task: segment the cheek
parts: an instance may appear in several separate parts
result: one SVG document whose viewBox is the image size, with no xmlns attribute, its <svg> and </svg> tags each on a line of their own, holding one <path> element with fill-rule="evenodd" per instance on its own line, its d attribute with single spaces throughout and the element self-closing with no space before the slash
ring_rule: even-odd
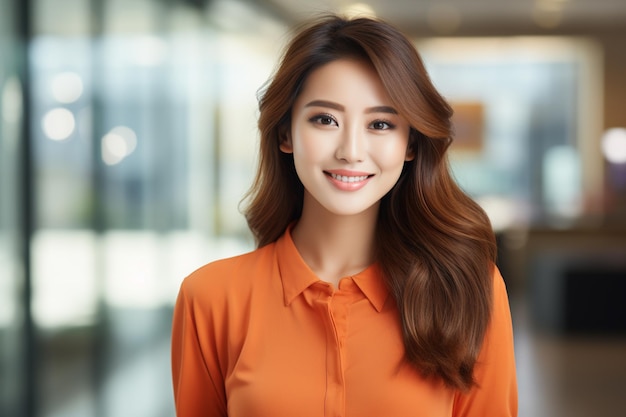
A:
<svg viewBox="0 0 626 417">
<path fill-rule="evenodd" d="M 307 132 L 298 132 L 293 137 L 293 146 L 294 158 L 304 161 L 318 161 L 328 156 L 329 153 L 332 153 L 332 143 L 326 138 L 317 136 L 314 132 L 309 131 Z"/>
<path fill-rule="evenodd" d="M 390 169 L 397 168 L 401 169 L 404 164 L 407 153 L 408 140 L 404 140 L 402 137 L 391 140 L 385 140 L 376 144 L 373 154 L 377 158 L 379 165 Z"/>
</svg>

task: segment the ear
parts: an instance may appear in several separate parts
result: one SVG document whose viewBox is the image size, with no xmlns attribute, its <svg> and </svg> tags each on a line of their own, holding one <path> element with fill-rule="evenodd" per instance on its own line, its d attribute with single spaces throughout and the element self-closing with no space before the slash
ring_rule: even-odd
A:
<svg viewBox="0 0 626 417">
<path fill-rule="evenodd" d="M 412 161 L 415 157 L 414 143 L 410 143 L 407 147 L 406 153 L 405 156 L 405 162 Z"/>
<path fill-rule="evenodd" d="M 285 133 L 281 135 L 281 137 L 279 147 L 280 150 L 285 153 L 293 153 L 293 149 L 290 132 L 285 132 Z"/>
<path fill-rule="evenodd" d="M 419 134 L 417 130 L 411 127 L 409 131 L 409 135 L 407 147 L 405 155 L 405 162 L 412 161 L 415 157 Z"/>
</svg>

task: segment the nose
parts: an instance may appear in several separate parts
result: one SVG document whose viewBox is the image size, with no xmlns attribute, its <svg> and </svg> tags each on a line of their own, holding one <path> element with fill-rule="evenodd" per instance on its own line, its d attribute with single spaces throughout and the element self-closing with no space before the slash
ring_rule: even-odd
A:
<svg viewBox="0 0 626 417">
<path fill-rule="evenodd" d="M 336 158 L 350 163 L 361 162 L 365 159 L 366 146 L 364 134 L 359 130 L 358 126 L 347 126 L 342 133 L 336 151 Z"/>
</svg>

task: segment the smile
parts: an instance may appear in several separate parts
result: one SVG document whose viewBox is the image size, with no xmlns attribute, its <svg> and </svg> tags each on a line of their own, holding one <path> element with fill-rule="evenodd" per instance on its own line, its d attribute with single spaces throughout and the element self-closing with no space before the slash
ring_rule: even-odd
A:
<svg viewBox="0 0 626 417">
<path fill-rule="evenodd" d="M 334 179 L 345 183 L 349 183 L 360 182 L 366 180 L 368 177 L 368 175 L 358 176 L 344 176 L 332 173 L 328 174 Z"/>
</svg>

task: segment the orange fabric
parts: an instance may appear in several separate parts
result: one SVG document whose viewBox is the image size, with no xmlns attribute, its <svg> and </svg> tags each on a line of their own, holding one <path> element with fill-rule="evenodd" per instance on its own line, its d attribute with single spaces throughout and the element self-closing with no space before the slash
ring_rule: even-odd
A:
<svg viewBox="0 0 626 417">
<path fill-rule="evenodd" d="M 497 268 L 494 274 L 494 308 L 491 322 L 476 369 L 476 376 L 480 386 L 465 394 L 446 388 L 442 383 L 424 379 L 403 360 L 404 349 L 395 304 L 385 288 L 376 264 L 356 275 L 342 279 L 338 289 L 318 279 L 303 261 L 287 231 L 278 241 L 248 254 L 212 263 L 199 269 L 183 281 L 174 312 L 172 347 L 172 368 L 177 417 L 323 417 L 421 417 L 508 417 L 517 415 L 517 396 L 511 320 L 505 287 Z"/>
</svg>

